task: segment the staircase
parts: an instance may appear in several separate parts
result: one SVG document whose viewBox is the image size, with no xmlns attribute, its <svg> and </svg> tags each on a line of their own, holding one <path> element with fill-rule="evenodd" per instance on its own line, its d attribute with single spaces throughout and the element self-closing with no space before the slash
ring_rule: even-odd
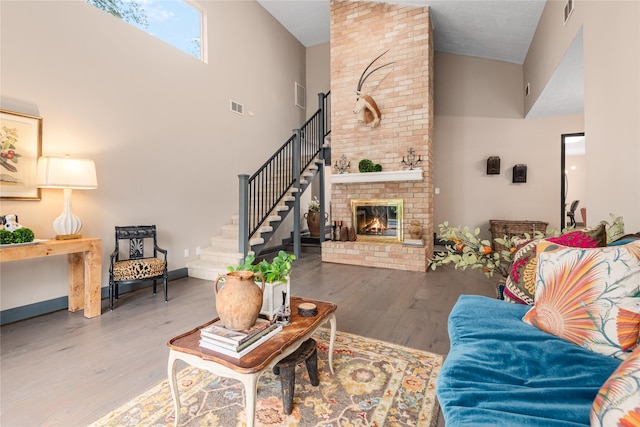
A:
<svg viewBox="0 0 640 427">
<path fill-rule="evenodd" d="M 188 276 L 213 281 L 220 275 L 228 272 L 227 267 L 240 264 L 244 258 L 244 254 L 239 251 L 240 244 L 239 240 L 240 230 L 239 214 L 234 214 L 231 219 L 231 223 L 221 226 L 221 234 L 211 237 L 211 247 L 202 248 L 199 259 L 187 261 Z M 285 195 L 260 227 L 255 235 L 249 241 L 250 253 L 259 254 L 281 224 L 283 220 L 294 208 L 297 188 L 293 188 Z M 325 162 L 317 158 L 301 175 L 301 194 L 309 186 Z"/>
<path fill-rule="evenodd" d="M 223 226 L 220 234 L 211 238 L 211 247 L 202 249 L 199 259 L 187 262 L 188 276 L 214 281 L 220 274 L 226 274 L 228 266 L 238 265 L 248 253 L 260 254 L 288 214 L 293 212 L 293 252 L 296 257 L 300 257 L 301 236 L 300 229 L 300 196 L 307 188 L 316 176 L 320 175 L 320 212 L 326 212 L 324 200 L 324 165 L 325 145 L 330 136 L 330 91 L 326 94 L 318 94 L 318 111 L 299 129 L 295 129 L 293 135 L 252 175 L 239 175 L 239 212 L 231 218 L 231 223 Z M 321 227 L 321 235 L 323 230 L 324 223 Z"/>
</svg>

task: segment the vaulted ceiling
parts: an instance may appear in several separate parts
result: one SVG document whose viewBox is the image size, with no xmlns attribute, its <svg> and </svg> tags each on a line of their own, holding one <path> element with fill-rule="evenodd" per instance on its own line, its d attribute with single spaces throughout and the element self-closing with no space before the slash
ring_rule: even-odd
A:
<svg viewBox="0 0 640 427">
<path fill-rule="evenodd" d="M 434 43 L 436 51 L 522 64 L 525 59 L 545 4 L 546 0 L 386 0 L 386 2 L 416 6 L 429 6 L 434 30 Z M 528 117 L 540 117 L 581 113 L 583 109 L 582 49 L 581 32 L 570 48 Z M 260 4 L 305 46 L 309 47 L 329 41 L 330 0 L 257 0 Z"/>
</svg>

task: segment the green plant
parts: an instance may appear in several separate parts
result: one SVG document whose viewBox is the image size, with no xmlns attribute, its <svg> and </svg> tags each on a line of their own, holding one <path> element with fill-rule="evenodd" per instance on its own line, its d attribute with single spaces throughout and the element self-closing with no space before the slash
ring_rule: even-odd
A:
<svg viewBox="0 0 640 427">
<path fill-rule="evenodd" d="M 13 233 L 3 228 L 1 229 L 0 230 L 0 244 L 9 244 L 13 243 Z"/>
<path fill-rule="evenodd" d="M 0 229 L 0 244 L 25 243 L 32 242 L 34 239 L 34 234 L 32 230 L 28 228 L 23 227 L 11 232 L 5 229 Z"/>
<path fill-rule="evenodd" d="M 382 166 L 379 164 L 374 164 L 371 160 L 367 159 L 364 159 L 359 162 L 358 167 L 359 171 L 363 173 L 368 172 L 378 172 L 382 171 Z"/>
<path fill-rule="evenodd" d="M 440 237 L 448 242 L 445 246 L 445 252 L 435 253 L 431 261 L 431 268 L 435 270 L 438 266 L 453 264 L 456 269 L 481 269 L 488 278 L 497 273 L 506 278 L 509 274 L 509 270 L 516 250 L 514 241 L 517 237 L 511 237 L 505 236 L 493 240 L 506 248 L 500 251 L 493 251 L 490 241 L 479 237 L 480 229 L 476 228 L 473 232 L 466 226 L 450 227 L 447 221 L 439 226 Z M 535 238 L 545 237 L 542 233 L 536 232 Z M 526 233 L 524 238 L 530 238 Z"/>
<path fill-rule="evenodd" d="M 28 228 L 23 227 L 13 231 L 13 237 L 14 243 L 25 243 L 30 242 L 34 240 L 34 234 L 32 230 Z"/>
<path fill-rule="evenodd" d="M 292 262 L 297 258 L 292 254 L 288 254 L 284 251 L 279 251 L 277 256 L 270 262 L 263 260 L 255 265 L 255 254 L 248 254 L 245 258 L 242 263 L 235 267 L 231 266 L 227 267 L 229 271 L 251 271 L 255 273 L 261 273 L 264 277 L 266 282 L 272 283 L 275 282 L 282 282 L 286 283 L 287 278 L 290 274 L 292 267 Z"/>
</svg>

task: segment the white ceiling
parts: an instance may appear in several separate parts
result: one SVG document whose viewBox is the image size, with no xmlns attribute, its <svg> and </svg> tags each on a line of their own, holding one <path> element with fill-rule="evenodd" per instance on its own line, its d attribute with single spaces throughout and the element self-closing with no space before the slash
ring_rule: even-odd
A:
<svg viewBox="0 0 640 427">
<path fill-rule="evenodd" d="M 541 0 L 385 0 L 392 3 L 416 6 L 429 6 L 433 25 L 435 50 L 439 51 L 502 61 L 519 64 L 523 63 L 546 1 Z M 582 38 L 580 33 L 579 42 L 574 41 L 554 75 L 527 117 L 542 117 L 554 115 L 579 113 L 583 111 L 582 55 Z M 305 46 L 309 47 L 329 41 L 329 0 L 256 0 Z"/>
</svg>

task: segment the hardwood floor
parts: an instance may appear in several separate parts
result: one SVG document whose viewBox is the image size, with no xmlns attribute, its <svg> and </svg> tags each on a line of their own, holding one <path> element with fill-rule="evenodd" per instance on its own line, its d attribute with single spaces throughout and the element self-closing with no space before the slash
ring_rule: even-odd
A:
<svg viewBox="0 0 640 427">
<path fill-rule="evenodd" d="M 161 291 L 154 297 L 150 288 L 122 295 L 110 313 L 107 299 L 102 302 L 102 317 L 85 319 L 81 313 L 61 311 L 3 326 L 1 330 L 1 405 L 0 424 L 4 427 L 51 426 L 85 426 L 152 386 L 166 379 L 167 340 L 216 316 L 212 282 L 193 278 L 186 278 L 169 282 L 169 303 L 164 302 Z M 336 313 L 339 330 L 442 354 L 448 353 L 449 344 L 446 326 L 448 314 L 460 293 L 470 293 L 495 297 L 495 280 L 488 279 L 479 271 L 458 271 L 448 268 L 422 273 L 322 263 L 319 254 L 304 253 L 294 265 L 292 277 L 292 294 L 335 302 L 339 305 Z"/>
</svg>

